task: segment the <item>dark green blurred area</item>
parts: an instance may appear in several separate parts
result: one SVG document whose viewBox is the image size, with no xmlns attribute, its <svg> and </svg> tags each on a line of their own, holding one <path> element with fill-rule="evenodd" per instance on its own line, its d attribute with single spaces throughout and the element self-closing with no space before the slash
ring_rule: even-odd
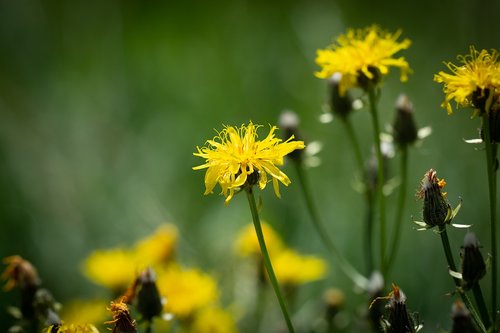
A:
<svg viewBox="0 0 500 333">
<path fill-rule="evenodd" d="M 402 245 L 393 278 L 407 294 L 409 306 L 425 321 L 424 332 L 434 332 L 438 326 L 449 328 L 450 298 L 444 295 L 452 289 L 438 235 L 431 232 L 417 233 L 410 222 L 411 216 L 420 217 L 420 205 L 412 195 L 425 171 L 434 167 L 447 181 L 448 198 L 454 205 L 460 196 L 465 201 L 457 223 L 472 223 L 486 254 L 489 248 L 486 175 L 483 154 L 461 140 L 477 136 L 478 119 L 470 120 L 470 110 L 462 110 L 449 117 L 440 106 L 443 96 L 440 86 L 432 81 L 433 75 L 446 67 L 442 63 L 468 51 L 469 45 L 489 49 L 499 47 L 500 1 L 386 1 L 379 3 L 358 0 L 265 2 L 261 1 L 178 2 L 130 1 L 68 1 L 0 0 L 0 257 L 18 253 L 36 265 L 45 284 L 60 301 L 97 295 L 103 291 L 84 279 L 80 271 L 81 262 L 92 249 L 129 244 L 167 220 L 180 227 L 180 255 L 185 265 L 195 265 L 215 274 L 223 286 L 234 238 L 240 227 L 251 221 L 245 199 L 236 196 L 227 208 L 219 195 L 204 197 L 203 173 L 190 168 L 203 162 L 191 154 L 225 124 L 237 125 L 250 121 L 275 124 L 282 109 L 292 109 L 300 115 L 306 139 L 323 141 L 322 165 L 309 171 L 318 205 L 340 249 L 362 270 L 362 236 L 363 198 L 352 189 L 354 164 L 351 149 L 341 123 L 320 124 L 318 120 L 326 91 L 324 82 L 314 77 L 316 48 L 323 48 L 349 27 L 363 27 L 376 23 L 393 32 L 400 27 L 413 44 L 404 54 L 414 72 L 407 83 L 401 84 L 395 71 L 385 80 L 380 107 L 382 123 L 392 122 L 394 101 L 401 92 L 406 92 L 414 102 L 418 124 L 432 126 L 434 134 L 410 154 L 410 189 Z M 312 228 L 294 180 L 294 168 L 284 166 L 293 183 L 288 189 L 282 188 L 282 200 L 275 198 L 270 188 L 263 192 L 263 218 L 271 222 L 289 244 L 302 251 L 328 257 Z M 332 264 L 328 280 L 304 288 L 302 302 L 318 301 L 324 287 L 339 286 L 347 292 L 349 308 L 363 307 L 346 277 Z M 352 116 L 366 157 L 370 149 L 372 136 L 369 114 L 363 109 Z M 16 301 L 16 291 L 0 294 L 0 331 L 5 331 L 10 322 L 3 308 Z M 464 231 L 449 231 L 457 258 Z M 397 174 L 397 155 L 392 172 Z M 396 203 L 394 194 L 388 202 Z"/>
</svg>

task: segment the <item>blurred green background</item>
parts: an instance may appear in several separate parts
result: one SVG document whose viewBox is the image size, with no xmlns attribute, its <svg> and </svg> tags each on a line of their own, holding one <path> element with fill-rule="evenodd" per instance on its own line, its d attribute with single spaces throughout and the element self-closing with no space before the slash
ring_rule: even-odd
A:
<svg viewBox="0 0 500 333">
<path fill-rule="evenodd" d="M 322 165 L 309 171 L 317 202 L 339 248 L 362 270 L 363 198 L 352 188 L 354 164 L 351 149 L 341 123 L 320 124 L 318 120 L 325 97 L 325 83 L 314 77 L 316 48 L 325 48 L 335 37 L 350 27 L 360 28 L 376 23 L 394 32 L 399 27 L 414 44 L 403 52 L 414 72 L 407 83 L 401 84 L 394 70 L 384 83 L 379 115 L 383 124 L 392 122 L 395 98 L 404 91 L 414 102 L 418 125 L 432 125 L 433 135 L 410 153 L 409 192 L 402 244 L 392 279 L 406 292 L 411 310 L 418 311 L 425 324 L 424 332 L 434 332 L 439 327 L 449 328 L 450 298 L 444 295 L 452 289 L 438 235 L 431 232 L 417 233 L 411 224 L 411 216 L 420 217 L 420 205 L 413 196 L 425 171 L 432 167 L 448 181 L 448 197 L 454 205 L 460 195 L 465 202 L 457 223 L 472 223 L 486 254 L 489 248 L 486 177 L 483 154 L 461 140 L 477 136 L 478 119 L 470 120 L 470 110 L 462 110 L 449 117 L 440 106 L 443 96 L 441 86 L 432 81 L 433 74 L 445 69 L 443 61 L 468 52 L 469 45 L 489 49 L 499 47 L 500 1 L 382 1 L 377 3 L 363 0 L 304 1 L 74 1 L 0 0 L 0 257 L 18 253 L 36 264 L 44 283 L 61 302 L 72 298 L 95 295 L 102 291 L 83 278 L 80 263 L 92 249 L 128 244 L 152 232 L 160 222 L 173 222 L 180 228 L 180 255 L 184 263 L 216 273 L 222 286 L 234 260 L 230 252 L 236 232 L 251 219 L 246 200 L 238 196 L 226 208 L 220 195 L 204 196 L 203 173 L 190 168 L 203 162 L 191 154 L 225 124 L 239 125 L 250 120 L 262 124 L 275 123 L 282 109 L 293 109 L 302 119 L 301 128 L 307 140 L 323 141 Z M 290 244 L 302 252 L 328 256 L 313 231 L 290 166 L 284 166 L 293 183 L 278 200 L 268 188 L 262 194 L 264 205 L 262 213 Z M 345 289 L 349 309 L 365 306 L 348 281 L 334 265 L 330 266 L 328 279 L 302 288 L 301 304 L 318 301 L 327 285 Z M 363 109 L 352 116 L 366 157 L 370 149 L 372 136 L 369 113 Z M 15 300 L 16 292 L 0 293 L 0 331 L 5 331 L 10 322 L 3 309 Z M 452 242 L 457 254 L 465 232 L 450 230 Z M 397 173 L 398 158 L 391 162 Z"/>
</svg>

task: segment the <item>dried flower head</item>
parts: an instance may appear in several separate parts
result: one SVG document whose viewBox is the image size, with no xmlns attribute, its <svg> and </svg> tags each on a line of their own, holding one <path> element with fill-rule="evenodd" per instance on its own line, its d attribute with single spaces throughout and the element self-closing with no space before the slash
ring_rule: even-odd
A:
<svg viewBox="0 0 500 333">
<path fill-rule="evenodd" d="M 452 209 L 446 198 L 446 192 L 442 191 L 446 184 L 445 179 L 439 179 L 435 170 L 430 169 L 424 176 L 421 182 L 421 186 L 416 195 L 423 201 L 423 222 L 417 221 L 413 222 L 420 226 L 419 230 L 423 230 L 432 228 L 436 226 L 443 226 L 446 224 L 451 224 L 451 222 L 458 212 L 461 206 L 461 202 L 455 209 Z M 452 224 L 454 226 L 458 228 L 466 228 L 471 225 Z"/>
<path fill-rule="evenodd" d="M 113 314 L 113 319 L 104 323 L 106 324 L 113 324 L 114 326 L 111 333 L 137 333 L 136 321 L 131 318 L 130 312 L 127 305 L 122 299 L 116 302 L 112 301 L 110 306 L 108 309 Z"/>
<path fill-rule="evenodd" d="M 226 126 L 214 139 L 207 141 L 207 146 L 202 148 L 197 147 L 197 153 L 193 153 L 193 155 L 206 159 L 206 163 L 192 168 L 195 170 L 208 169 L 205 175 L 205 195 L 212 193 L 215 186 L 218 182 L 222 190 L 222 194 L 226 197 L 225 204 L 229 203 L 235 192 L 244 186 L 258 184 L 260 189 L 264 189 L 268 182 L 268 173 L 271 177 L 276 196 L 280 197 L 279 188 L 279 181 L 287 187 L 291 181 L 277 166 L 283 165 L 285 155 L 289 154 L 295 150 L 305 148 L 304 141 L 295 141 L 293 136 L 285 141 L 275 137 L 274 132 L 278 129 L 275 126 L 271 127 L 269 134 L 262 140 L 258 140 L 257 129 L 261 127 L 251 122 L 247 125 L 241 125 L 241 127 Z"/>
<path fill-rule="evenodd" d="M 377 84 L 380 80 L 382 76 L 387 75 L 390 67 L 397 67 L 401 69 L 400 81 L 406 81 L 410 69 L 408 63 L 403 57 L 397 58 L 392 57 L 398 52 L 409 47 L 412 42 L 408 39 L 398 42 L 401 32 L 391 33 L 383 30 L 379 27 L 374 25 L 363 29 L 349 29 L 346 34 L 340 35 L 335 42 L 326 49 L 321 49 L 317 50 L 316 63 L 321 67 L 321 71 L 314 74 L 319 78 L 328 79 L 334 74 L 339 72 L 342 76 L 340 83 L 340 94 L 344 95 L 349 88 L 356 87 L 365 88 L 367 83 Z"/>
<path fill-rule="evenodd" d="M 7 264 L 7 266 L 1 277 L 8 281 L 4 287 L 6 291 L 10 290 L 15 287 L 19 287 L 20 289 L 36 287 L 40 286 L 40 280 L 36 269 L 29 261 L 25 260 L 20 256 L 14 255 L 15 256 L 10 256 L 3 259 L 3 263 Z"/>
<path fill-rule="evenodd" d="M 443 90 L 445 94 L 445 99 L 441 106 L 447 110 L 448 114 L 452 114 L 453 110 L 450 103 L 453 99 L 460 107 L 472 107 L 480 112 L 488 112 L 493 104 L 500 104 L 500 64 L 498 60 L 499 54 L 497 50 L 491 50 L 491 53 L 484 49 L 480 51 L 476 50 L 474 46 L 470 46 L 470 53 L 464 56 L 460 54 L 457 58 L 460 63 L 458 66 L 450 62 L 444 63 L 453 74 L 449 74 L 442 71 L 434 76 L 434 82 L 443 83 Z"/>
</svg>

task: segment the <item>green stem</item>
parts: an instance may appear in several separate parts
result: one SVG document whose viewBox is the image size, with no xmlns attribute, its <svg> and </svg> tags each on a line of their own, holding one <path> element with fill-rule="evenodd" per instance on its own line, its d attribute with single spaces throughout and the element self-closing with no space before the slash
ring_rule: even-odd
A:
<svg viewBox="0 0 500 333">
<path fill-rule="evenodd" d="M 373 231 L 374 209 L 374 203 L 373 198 L 369 195 L 367 195 L 366 204 L 365 229 L 364 227 L 365 259 L 366 257 L 367 270 L 368 274 L 372 273 L 374 269 L 373 256 Z"/>
<path fill-rule="evenodd" d="M 461 290 L 461 284 L 460 279 L 454 277 L 453 280 L 457 288 L 458 292 L 462 299 L 462 300 L 470 312 L 472 317 L 482 332 L 485 333 L 486 329 L 471 301 L 467 294 Z M 440 234 L 443 247 L 449 268 L 453 271 L 457 271 L 451 250 L 449 240 L 446 229 L 446 225 L 440 225 L 439 228 L 439 234 Z"/>
<path fill-rule="evenodd" d="M 355 159 L 357 164 L 358 172 L 363 172 L 363 159 L 360 147 L 359 142 L 353 128 L 350 118 L 347 117 L 341 118 L 344 125 L 349 139 L 353 148 Z"/>
<path fill-rule="evenodd" d="M 376 87 L 372 86 L 367 89 L 369 98 L 370 112 L 372 119 L 375 150 L 377 159 L 377 195 L 379 202 L 380 235 L 380 259 L 382 275 L 385 275 L 386 271 L 385 262 L 386 229 L 385 222 L 385 197 L 383 192 L 383 188 L 385 183 L 384 166 L 384 161 L 381 148 L 380 132 L 380 128 L 377 109 L 377 97 L 375 91 Z"/>
<path fill-rule="evenodd" d="M 484 298 L 482 293 L 481 288 L 478 282 L 474 283 L 474 284 L 472 289 L 474 297 L 475 298 L 477 307 L 478 307 L 479 313 L 484 324 L 486 328 L 487 328 L 491 326 L 491 324 L 488 312 Z"/>
<path fill-rule="evenodd" d="M 152 320 L 147 320 L 146 323 L 145 333 L 152 333 Z"/>
<path fill-rule="evenodd" d="M 399 192 L 399 197 L 396 215 L 395 226 L 393 233 L 392 241 L 392 245 L 390 249 L 386 267 L 387 275 L 390 271 L 395 259 L 399 245 L 401 237 L 401 229 L 406 198 L 407 191 L 407 187 L 408 159 L 408 148 L 405 144 L 401 149 L 401 164 L 400 168 L 401 176 L 401 184 Z"/>
<path fill-rule="evenodd" d="M 253 193 L 252 186 L 247 186 L 246 189 L 247 197 L 249 204 L 256 233 L 258 239 L 264 262 L 270 281 L 275 293 L 288 328 L 289 333 L 294 333 L 295 331 L 293 326 L 283 297 L 275 274 L 272 265 L 267 248 L 265 242 L 263 233 L 254 196 Z"/>
<path fill-rule="evenodd" d="M 491 306 L 491 310 L 493 322 L 493 332 L 496 331 L 495 325 L 497 318 L 497 255 L 496 232 L 496 177 L 497 155 L 497 144 L 491 142 L 489 114 L 485 112 L 483 116 L 483 131 L 485 147 L 487 168 L 489 195 L 490 217 L 491 257 Z"/>
<path fill-rule="evenodd" d="M 321 221 L 318 214 L 311 195 L 307 180 L 305 176 L 303 168 L 299 160 L 295 164 L 299 181 L 308 211 L 314 226 L 323 243 L 330 253 L 332 253 L 341 269 L 353 282 L 356 285 L 366 291 L 368 284 L 368 280 L 363 276 L 347 261 L 336 247 L 328 235 L 327 230 Z"/>
</svg>

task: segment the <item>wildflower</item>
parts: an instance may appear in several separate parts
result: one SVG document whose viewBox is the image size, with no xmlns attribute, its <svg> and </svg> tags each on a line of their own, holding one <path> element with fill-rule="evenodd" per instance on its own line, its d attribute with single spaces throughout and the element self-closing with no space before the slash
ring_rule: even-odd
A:
<svg viewBox="0 0 500 333">
<path fill-rule="evenodd" d="M 418 129 L 417 128 L 414 117 L 414 107 L 407 95 L 401 93 L 396 102 L 396 113 L 392 127 L 392 133 L 394 142 L 398 144 L 401 147 L 407 146 L 425 138 L 431 134 L 432 130 L 430 127 L 425 127 Z"/>
<path fill-rule="evenodd" d="M 45 331 L 44 329 L 44 333 L 99 333 L 99 332 L 95 326 L 91 324 L 85 323 L 87 324 L 80 324 L 72 323 L 70 324 L 64 323 L 60 325 L 53 325 L 49 326 Z"/>
<path fill-rule="evenodd" d="M 233 315 L 228 311 L 220 308 L 216 306 L 210 306 L 202 309 L 197 313 L 191 325 L 191 331 L 199 333 L 234 333 L 238 332 L 237 326 Z"/>
<path fill-rule="evenodd" d="M 93 282 L 111 289 L 116 292 L 120 292 L 126 289 L 135 279 L 140 268 L 137 266 L 134 253 L 130 250 L 122 248 L 114 248 L 116 249 L 102 250 L 98 250 L 91 253 L 84 262 L 83 269 L 84 274 Z"/>
<path fill-rule="evenodd" d="M 401 32 L 391 33 L 383 30 L 377 26 L 373 25 L 364 29 L 349 29 L 346 34 L 339 36 L 336 41 L 326 49 L 317 51 L 316 62 L 322 69 L 314 74 L 319 78 L 328 79 L 337 72 L 342 75 L 339 86 L 341 96 L 344 96 L 348 89 L 355 87 L 367 88 L 367 84 L 376 84 L 380 81 L 381 77 L 388 74 L 390 67 L 399 67 L 401 72 L 400 78 L 403 82 L 407 80 L 407 76 L 410 71 L 409 65 L 403 57 L 397 58 L 392 57 L 398 52 L 409 47 L 412 42 L 408 39 L 398 42 Z"/>
<path fill-rule="evenodd" d="M 191 315 L 197 310 L 212 303 L 218 299 L 218 292 L 216 283 L 212 277 L 195 269 L 182 269 L 176 265 L 171 264 L 164 272 L 159 271 L 157 285 L 161 295 L 165 297 L 167 301 L 164 307 L 164 310 L 178 317 L 185 318 Z"/>
<path fill-rule="evenodd" d="M 268 181 L 267 175 L 271 175 L 275 194 L 280 198 L 279 187 L 279 181 L 287 187 L 291 181 L 278 167 L 284 164 L 284 156 L 296 150 L 306 148 L 303 141 L 295 141 L 293 136 L 283 142 L 273 134 L 278 129 L 274 125 L 265 139 L 258 141 L 257 129 L 261 127 L 251 122 L 240 127 L 227 126 L 213 139 L 207 141 L 208 146 L 201 148 L 197 147 L 197 153 L 193 153 L 193 155 L 206 159 L 206 163 L 192 168 L 195 170 L 208 169 L 205 175 L 205 195 L 212 193 L 215 186 L 218 182 L 222 190 L 222 194 L 226 197 L 225 204 L 228 204 L 234 195 L 235 191 L 246 185 L 250 186 L 258 184 L 260 189 L 264 189 Z"/>
<path fill-rule="evenodd" d="M 164 263 L 173 259 L 175 252 L 175 248 L 178 237 L 178 231 L 174 224 L 163 224 L 158 227 L 154 233 L 154 234 L 138 241 L 133 250 L 138 258 L 140 260 L 144 261 L 145 266 L 156 263 Z"/>
<path fill-rule="evenodd" d="M 112 312 L 113 317 L 114 318 L 110 321 L 105 322 L 105 324 L 114 324 L 112 331 L 112 333 L 137 333 L 137 329 L 135 320 L 133 320 L 130 314 L 127 304 L 122 301 L 124 300 L 120 300 L 114 303 L 112 300 L 110 308 L 107 309 Z"/>
<path fill-rule="evenodd" d="M 453 110 L 450 103 L 453 99 L 460 107 L 472 107 L 476 110 L 474 114 L 484 112 L 488 113 L 492 105 L 499 104 L 500 94 L 500 64 L 498 61 L 499 53 L 495 50 L 491 50 L 491 54 L 486 50 L 477 51 L 474 46 L 470 46 L 470 54 L 464 56 L 460 54 L 457 58 L 461 65 L 456 65 L 450 62 L 444 63 L 453 74 L 449 74 L 442 71 L 434 76 L 434 82 L 443 83 L 443 90 L 445 94 L 445 99 L 441 106 L 447 110 L 448 114 L 452 114 Z"/>
<path fill-rule="evenodd" d="M 467 232 L 464 239 L 464 243 L 462 253 L 462 287 L 466 290 L 472 288 L 474 284 L 478 283 L 479 280 L 483 278 L 486 273 L 486 265 L 483 257 L 480 251 L 479 247 L 479 243 L 474 233 L 472 232 Z"/>
<path fill-rule="evenodd" d="M 450 223 L 457 214 L 461 206 L 460 202 L 455 209 L 452 209 L 446 198 L 446 193 L 442 191 L 442 190 L 446 184 L 445 180 L 437 178 L 435 170 L 431 169 L 424 175 L 424 177 L 421 182 L 421 187 L 418 193 L 417 192 L 418 197 L 424 201 L 423 208 L 423 222 L 419 221 L 414 221 L 420 228 L 417 230 L 422 230 L 429 229 L 435 226 L 439 226 L 440 227 Z M 471 225 L 452 224 L 452 226 L 459 228 L 467 228 Z"/>
<path fill-rule="evenodd" d="M 249 224 L 240 231 L 234 243 L 235 252 L 239 255 L 244 257 L 249 256 L 260 256 L 261 254 L 260 248 L 257 236 L 254 230 L 253 224 Z M 266 222 L 262 221 L 261 224 L 268 251 L 272 256 L 272 254 L 280 252 L 284 246 L 283 242 L 279 234 Z"/>
<path fill-rule="evenodd" d="M 63 320 L 63 322 L 78 324 L 90 323 L 94 325 L 99 325 L 104 322 L 107 316 L 106 307 L 108 303 L 107 301 L 99 299 L 94 299 L 90 300 L 74 300 L 70 302 L 64 304 L 61 311 L 61 317 Z"/>
<path fill-rule="evenodd" d="M 382 299 L 388 299 L 388 302 L 386 306 L 388 313 L 387 319 L 383 318 L 381 320 L 381 324 L 384 332 L 391 333 L 414 333 L 419 331 L 423 326 L 416 324 L 412 314 L 409 313 L 406 304 L 406 296 L 403 292 L 397 285 L 393 284 L 392 286 L 393 290 L 386 297 L 382 297 Z"/>
<path fill-rule="evenodd" d="M 456 300 L 452 307 L 452 317 L 453 323 L 451 333 L 477 333 L 479 332 L 473 323 L 469 311 L 465 306 L 460 300 Z"/>
<path fill-rule="evenodd" d="M 276 254 L 273 258 L 273 264 L 277 278 L 284 285 L 291 286 L 298 285 L 324 278 L 326 271 L 326 263 L 320 258 L 313 256 L 303 256 L 290 249 L 286 249 Z"/>
</svg>

